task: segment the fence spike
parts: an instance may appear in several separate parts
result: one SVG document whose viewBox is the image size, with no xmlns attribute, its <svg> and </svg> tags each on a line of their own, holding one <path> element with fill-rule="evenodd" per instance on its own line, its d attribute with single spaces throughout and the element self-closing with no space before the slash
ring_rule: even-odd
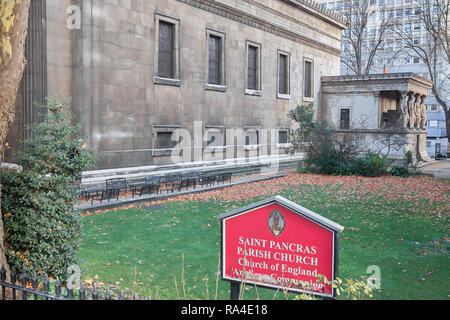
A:
<svg viewBox="0 0 450 320">
<path fill-rule="evenodd" d="M 108 287 L 105 294 L 105 300 L 111 300 L 112 298 L 111 294 L 110 293 L 109 287 Z"/>
<path fill-rule="evenodd" d="M 118 300 L 124 300 L 123 291 L 120 291 L 119 295 Z"/>
<path fill-rule="evenodd" d="M 61 295 L 61 283 L 59 279 L 59 277 L 57 277 L 55 283 L 55 293 L 56 297 L 60 297 Z"/>
<path fill-rule="evenodd" d="M 84 286 L 81 282 L 79 290 L 80 300 L 85 300 L 85 293 L 86 291 Z"/>
<path fill-rule="evenodd" d="M 31 278 L 33 290 L 37 290 L 37 289 L 39 285 L 39 279 L 37 275 L 36 271 L 33 272 L 33 277 Z"/>
<path fill-rule="evenodd" d="M 4 281 L 2 282 L 6 281 L 6 269 L 4 265 L 2 263 L 2 266 L 0 270 L 0 281 Z"/>
<path fill-rule="evenodd" d="M 23 263 L 22 266 L 22 275 L 26 275 L 27 273 L 27 269 L 25 263 Z"/>
<path fill-rule="evenodd" d="M 22 287 L 26 287 L 27 286 L 27 282 L 29 277 L 27 272 L 25 263 L 23 263 L 22 268 L 22 272 L 19 276 L 20 280 L 21 278 L 21 283 Z"/>
<path fill-rule="evenodd" d="M 73 289 L 71 289 L 67 288 L 67 297 L 70 301 L 71 300 L 73 299 Z"/>
<path fill-rule="evenodd" d="M 13 266 L 10 273 L 10 280 L 11 284 L 15 285 L 17 281 L 17 275 L 16 271 L 15 266 Z M 15 300 L 16 300 L 16 289 L 13 288 L 12 291 L 12 295 L 13 295 L 12 299 Z"/>
<path fill-rule="evenodd" d="M 45 290 L 47 294 L 49 290 L 49 282 L 50 284 L 49 278 L 47 272 L 44 277 L 43 284 L 44 288 L 44 292 Z"/>
<path fill-rule="evenodd" d="M 21 285 L 24 290 L 27 286 L 28 278 L 28 276 L 25 263 L 23 263 L 22 266 L 22 271 L 19 277 L 21 284 Z M 22 292 L 22 300 L 27 300 L 27 294 L 23 289 Z"/>
<path fill-rule="evenodd" d="M 15 284 L 17 280 L 16 276 L 17 276 L 15 268 L 15 266 L 13 266 L 10 273 L 10 280 L 13 285 L 15 285 Z"/>
<path fill-rule="evenodd" d="M 33 277 L 31 278 L 32 286 L 32 287 L 34 291 L 38 291 L 39 283 L 39 279 L 37 275 L 36 271 L 33 272 Z M 34 296 L 34 300 L 38 300 L 38 296 L 35 292 Z"/>
<path fill-rule="evenodd" d="M 98 300 L 98 294 L 99 294 L 97 290 L 95 285 L 93 285 L 92 296 L 92 300 Z"/>
</svg>

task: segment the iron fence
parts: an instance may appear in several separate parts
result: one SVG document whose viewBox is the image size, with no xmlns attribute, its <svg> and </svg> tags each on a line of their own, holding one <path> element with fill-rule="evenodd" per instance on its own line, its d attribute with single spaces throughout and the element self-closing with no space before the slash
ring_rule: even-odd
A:
<svg viewBox="0 0 450 320">
<path fill-rule="evenodd" d="M 94 284 L 91 289 L 86 288 L 81 282 L 79 288 L 74 290 L 63 286 L 58 276 L 53 282 L 46 273 L 41 282 L 35 271 L 31 278 L 24 263 L 20 275 L 13 266 L 9 275 L 9 281 L 7 281 L 7 271 L 3 264 L 0 270 L 0 279 L 1 297 L 3 301 L 10 297 L 13 300 L 97 300 L 151 300 L 150 296 L 145 299 L 138 298 L 135 293 L 131 299 L 124 296 L 121 290 L 117 296 L 112 295 L 108 286 L 105 293 L 100 292 Z"/>
</svg>

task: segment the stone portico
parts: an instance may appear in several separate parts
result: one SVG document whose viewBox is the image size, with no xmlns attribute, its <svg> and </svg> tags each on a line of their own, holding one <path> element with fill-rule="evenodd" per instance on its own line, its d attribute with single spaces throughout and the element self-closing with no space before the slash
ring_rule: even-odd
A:
<svg viewBox="0 0 450 320">
<path fill-rule="evenodd" d="M 416 160 L 431 161 L 426 150 L 426 144 L 427 132 L 426 127 L 427 121 L 425 101 L 432 83 L 428 80 L 412 73 L 394 73 L 386 74 L 322 77 L 322 103 L 320 113 L 322 118 L 335 127 L 338 134 L 355 133 L 364 150 L 382 154 L 394 159 L 402 159 L 407 151 L 411 151 Z"/>
</svg>

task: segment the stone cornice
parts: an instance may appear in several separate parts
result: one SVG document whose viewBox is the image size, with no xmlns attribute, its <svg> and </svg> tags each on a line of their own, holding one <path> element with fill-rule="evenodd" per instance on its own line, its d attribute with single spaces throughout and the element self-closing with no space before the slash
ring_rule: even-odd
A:
<svg viewBox="0 0 450 320">
<path fill-rule="evenodd" d="M 364 81 L 374 81 L 379 83 L 383 83 L 387 81 L 393 81 L 391 80 L 402 81 L 408 81 L 413 80 L 423 84 L 424 85 L 431 86 L 433 83 L 429 80 L 422 77 L 414 73 L 389 73 L 387 74 L 380 74 L 358 75 L 332 76 L 328 76 L 322 77 L 322 83 L 352 83 Z"/>
<path fill-rule="evenodd" d="M 230 6 L 218 2 L 213 0 L 176 0 L 176 1 L 198 8 L 223 17 L 261 30 L 289 40 L 297 42 L 333 55 L 340 57 L 341 50 L 308 38 L 262 19 L 254 16 Z"/>
<path fill-rule="evenodd" d="M 333 131 L 336 133 L 345 134 L 351 133 L 350 134 L 360 133 L 371 134 L 415 134 L 422 133 L 426 132 L 426 130 L 418 129 L 345 129 L 347 130 L 341 129 L 337 129 Z"/>
<path fill-rule="evenodd" d="M 302 9 L 322 19 L 343 29 L 347 28 L 346 27 L 346 18 L 342 15 L 337 13 L 336 11 L 324 8 L 318 3 L 314 1 L 308 0 L 281 0 Z"/>
<path fill-rule="evenodd" d="M 428 89 L 432 86 L 432 82 L 413 73 L 392 73 L 390 74 L 355 75 L 339 76 L 330 76 L 322 77 L 321 81 L 324 88 L 335 87 L 343 88 L 347 87 L 353 91 L 355 86 L 361 86 L 361 90 L 369 86 L 372 87 L 372 91 L 382 90 L 382 91 L 386 90 L 411 91 L 424 95 L 428 95 Z"/>
<path fill-rule="evenodd" d="M 317 33 L 322 34 L 331 38 L 334 40 L 341 41 L 341 34 L 339 33 L 338 37 L 335 37 L 331 35 L 323 30 L 312 26 L 304 21 L 298 20 L 298 19 L 283 13 L 277 10 L 270 7 L 268 7 L 254 0 L 241 0 L 250 4 L 261 8 L 272 13 L 273 14 L 278 16 L 282 19 L 287 20 L 289 20 L 297 24 L 301 25 L 310 29 L 315 33 Z"/>
</svg>

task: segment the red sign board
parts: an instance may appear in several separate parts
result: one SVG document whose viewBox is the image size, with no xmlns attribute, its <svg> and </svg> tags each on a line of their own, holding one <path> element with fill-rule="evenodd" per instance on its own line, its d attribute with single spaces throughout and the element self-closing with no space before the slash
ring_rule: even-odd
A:
<svg viewBox="0 0 450 320">
<path fill-rule="evenodd" d="M 318 296 L 329 297 L 334 297 L 335 293 L 331 285 L 317 282 L 319 276 L 325 276 L 329 282 L 335 279 L 337 272 L 337 257 L 338 233 L 342 231 L 343 227 L 317 214 L 282 197 L 277 196 L 231 212 L 218 217 L 221 221 L 222 241 L 222 280 L 250 284 L 277 289 L 286 289 L 293 292 L 308 292 Z"/>
</svg>

